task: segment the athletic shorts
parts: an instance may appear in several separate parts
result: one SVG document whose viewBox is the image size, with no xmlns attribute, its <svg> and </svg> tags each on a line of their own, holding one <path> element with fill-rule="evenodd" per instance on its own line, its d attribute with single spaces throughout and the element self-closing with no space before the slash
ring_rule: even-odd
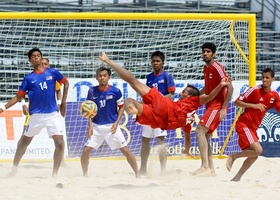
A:
<svg viewBox="0 0 280 200">
<path fill-rule="evenodd" d="M 113 124 L 109 124 L 101 125 L 93 123 L 93 134 L 90 139 L 89 138 L 85 145 L 86 146 L 91 147 L 97 150 L 105 140 L 109 146 L 111 150 L 113 150 L 121 148 L 127 146 L 127 143 L 125 138 L 119 126 L 114 134 L 111 133 L 111 128 Z"/>
<path fill-rule="evenodd" d="M 238 141 L 239 147 L 243 150 L 250 148 L 251 144 L 258 142 L 259 142 L 258 139 L 257 132 L 252 130 L 253 129 L 248 128 L 248 127 L 245 123 L 238 121 L 237 120 L 236 126 L 235 128 L 238 135 Z"/>
<path fill-rule="evenodd" d="M 154 87 L 146 94 L 142 97 L 143 102 L 144 102 L 143 106 L 143 110 L 140 116 L 137 116 L 136 121 L 137 122 L 143 125 L 149 125 L 153 128 L 159 128 L 163 129 L 167 127 L 168 115 L 168 111 L 166 108 L 169 106 L 174 106 L 172 105 L 167 105 L 170 104 L 169 100 L 165 97 Z"/>
<path fill-rule="evenodd" d="M 162 130 L 159 128 L 155 128 L 154 130 L 151 126 L 145 125 L 143 125 L 142 134 L 142 136 L 146 138 L 150 138 L 162 136 L 166 136 L 167 135 L 167 131 L 166 130 Z"/>
<path fill-rule="evenodd" d="M 24 133 L 24 135 L 28 137 L 32 137 L 40 133 L 43 128 L 46 128 L 49 138 L 55 135 L 62 135 L 63 137 L 63 127 L 61 123 L 61 117 L 59 113 L 58 112 L 54 112 L 52 113 L 38 113 L 30 115 L 29 123 L 28 124 Z"/>
<path fill-rule="evenodd" d="M 185 133 L 190 134 L 192 129 L 192 125 L 190 124 L 186 124 L 186 125 L 182 127 L 182 129 L 184 132 Z"/>
<path fill-rule="evenodd" d="M 208 133 L 213 133 L 220 123 L 219 117 L 220 109 L 219 107 L 211 107 L 207 108 L 204 114 L 200 120 L 199 124 L 209 129 Z"/>
</svg>

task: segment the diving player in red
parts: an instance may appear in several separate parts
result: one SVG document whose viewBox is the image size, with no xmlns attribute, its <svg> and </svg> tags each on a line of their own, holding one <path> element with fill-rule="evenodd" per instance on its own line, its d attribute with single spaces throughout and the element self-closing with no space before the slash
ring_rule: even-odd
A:
<svg viewBox="0 0 280 200">
<path fill-rule="evenodd" d="M 261 123 L 264 117 L 267 110 L 274 108 L 280 113 L 280 100 L 279 95 L 277 91 L 271 90 L 271 85 L 275 78 L 274 77 L 275 74 L 273 70 L 269 68 L 267 68 L 262 71 L 262 85 L 254 87 L 250 87 L 247 91 L 239 96 L 234 102 L 236 106 L 242 107 L 245 109 L 238 119 L 235 126 L 238 137 L 238 143 L 242 151 L 242 152 L 231 154 L 228 157 L 226 164 L 228 171 L 230 171 L 235 160 L 242 157 L 247 157 L 240 169 L 235 176 L 231 181 L 239 181 L 243 175 L 252 165 L 256 161 L 258 157 L 263 151 L 262 147 L 258 141 L 257 130 Z"/>
<path fill-rule="evenodd" d="M 231 82 L 231 80 L 227 78 L 222 79 L 220 83 L 209 95 L 205 95 L 199 96 L 199 90 L 193 86 L 189 85 L 182 91 L 185 97 L 184 99 L 181 99 L 174 103 L 171 99 L 165 97 L 155 88 L 151 88 L 137 80 L 130 72 L 121 66 L 115 63 L 108 58 L 105 52 L 102 52 L 99 59 L 108 65 L 118 74 L 120 78 L 129 83 L 132 88 L 142 97 L 143 103 L 137 101 L 131 98 L 126 99 L 125 102 L 126 110 L 130 113 L 138 115 L 136 121 L 142 124 L 150 125 L 153 128 L 160 128 L 164 130 L 170 130 L 182 127 L 186 124 L 186 118 L 189 112 L 191 113 L 205 103 L 213 99 L 217 95 L 220 90 Z"/>
</svg>

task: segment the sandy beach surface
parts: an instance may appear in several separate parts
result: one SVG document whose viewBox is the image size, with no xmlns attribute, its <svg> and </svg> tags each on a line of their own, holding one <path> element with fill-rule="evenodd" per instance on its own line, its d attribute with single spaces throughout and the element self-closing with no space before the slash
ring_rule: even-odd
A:
<svg viewBox="0 0 280 200">
<path fill-rule="evenodd" d="M 12 162 L 4 162 L 0 163 L 0 200 L 33 200 L 37 199 L 44 200 L 82 200 L 86 199 L 103 200 L 158 200 L 181 199 L 211 200 L 230 199 L 280 199 L 280 158 L 270 158 L 260 157 L 252 167 L 243 177 L 240 182 L 231 182 L 230 180 L 235 174 L 240 167 L 244 159 L 236 160 L 230 173 L 225 168 L 226 159 L 214 159 L 217 176 L 212 178 L 207 174 L 196 176 L 189 174 L 200 166 L 200 160 L 188 159 L 181 157 L 174 159 L 168 158 L 166 175 L 160 175 L 159 170 L 159 161 L 155 158 L 149 158 L 149 172 L 147 176 L 136 179 L 128 163 L 123 159 L 96 159 L 90 160 L 89 171 L 89 177 L 83 177 L 79 159 L 71 160 L 66 160 L 67 167 L 61 167 L 57 178 L 51 178 L 52 166 L 52 162 L 21 162 L 17 174 L 14 178 L 6 178 L 7 173 L 9 172 L 12 166 Z M 140 165 L 139 157 L 138 159 L 138 165 Z"/>
</svg>

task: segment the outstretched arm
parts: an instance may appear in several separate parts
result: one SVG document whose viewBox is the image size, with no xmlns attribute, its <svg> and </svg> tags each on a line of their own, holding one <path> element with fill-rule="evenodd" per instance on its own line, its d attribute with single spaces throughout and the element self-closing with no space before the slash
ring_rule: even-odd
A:
<svg viewBox="0 0 280 200">
<path fill-rule="evenodd" d="M 11 107 L 19 101 L 24 97 L 22 97 L 17 94 L 8 102 L 8 103 L 2 106 L 1 105 L 0 112 L 1 113 L 7 109 Z"/>
<path fill-rule="evenodd" d="M 218 86 L 213 90 L 211 92 L 209 95 L 201 95 L 200 98 L 200 104 L 202 105 L 210 101 L 218 94 L 221 89 L 222 88 L 228 85 L 229 84 L 231 84 L 231 79 L 227 77 L 226 77 L 224 78 L 223 78 Z"/>
</svg>

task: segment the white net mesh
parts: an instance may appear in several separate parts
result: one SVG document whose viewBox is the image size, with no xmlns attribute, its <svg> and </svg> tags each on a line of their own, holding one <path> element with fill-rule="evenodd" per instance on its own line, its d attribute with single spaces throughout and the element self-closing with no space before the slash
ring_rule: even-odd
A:
<svg viewBox="0 0 280 200">
<path fill-rule="evenodd" d="M 78 107 L 86 97 L 88 88 L 98 83 L 93 79 L 96 69 L 103 64 L 97 60 L 101 51 L 106 51 L 111 59 L 123 65 L 137 77 L 145 82 L 146 75 L 151 72 L 150 61 L 151 51 L 160 50 L 165 53 L 166 59 L 164 68 L 174 76 L 176 87 L 175 101 L 179 93 L 188 83 L 203 88 L 203 62 L 201 58 L 201 45 L 205 42 L 214 42 L 217 46 L 217 60 L 223 64 L 228 74 L 235 80 L 248 80 L 248 65 L 243 57 L 248 57 L 248 21 L 213 20 L 101 20 L 1 20 L 0 41 L 0 64 L 2 72 L 0 79 L 1 92 L 0 97 L 3 103 L 15 95 L 23 77 L 33 69 L 28 63 L 27 52 L 34 47 L 40 47 L 44 57 L 49 58 L 51 66 L 62 72 L 69 79 L 70 88 L 67 106 L 66 128 L 69 157 L 80 156 L 86 137 L 86 120 L 80 116 Z M 135 154 L 139 155 L 141 143 L 141 127 L 134 124 L 134 120 L 130 116 L 123 118 L 122 124 L 125 135 L 129 137 L 129 146 Z M 222 122 L 218 129 L 218 134 L 213 136 L 212 143 L 217 155 L 235 116 L 235 107 L 231 104 L 227 119 Z M 167 139 L 169 155 L 175 155 L 181 153 L 184 142 L 181 130 L 169 132 Z M 110 83 L 121 89 L 125 98 L 129 97 L 140 98 L 133 90 L 113 73 Z M 117 151 L 110 151 L 105 142 L 99 150 L 92 152 L 94 156 L 115 156 L 122 155 Z M 1 136 L 0 147 L 6 146 L 15 147 L 17 140 L 7 140 L 6 136 Z M 192 132 L 193 153 L 198 154 L 196 140 Z M 24 116 L 20 122 L 13 123 L 13 127 L 22 127 Z M 17 139 L 21 134 L 21 128 L 14 128 Z M 198 117 L 203 113 L 203 107 L 198 112 Z M 236 43 L 243 52 L 243 56 L 237 47 Z M 8 126 L 3 120 L 1 126 Z M 233 35 L 230 37 L 231 27 Z M 231 146 L 236 146 L 236 142 Z M 152 141 L 152 146 L 156 144 Z"/>
</svg>

